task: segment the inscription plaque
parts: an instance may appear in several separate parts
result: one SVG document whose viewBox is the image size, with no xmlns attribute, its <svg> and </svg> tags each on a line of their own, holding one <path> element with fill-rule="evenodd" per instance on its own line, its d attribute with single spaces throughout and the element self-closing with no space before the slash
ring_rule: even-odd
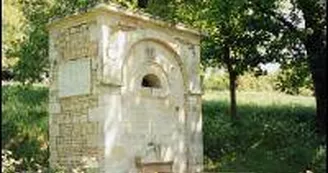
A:
<svg viewBox="0 0 328 173">
<path fill-rule="evenodd" d="M 66 97 L 70 96 L 79 95 L 89 94 L 91 89 L 91 75 L 90 77 L 91 70 L 91 64 L 90 59 L 79 59 L 72 61 L 68 61 L 64 63 L 59 66 L 59 77 L 58 81 L 59 87 L 59 96 L 62 97 Z"/>
</svg>

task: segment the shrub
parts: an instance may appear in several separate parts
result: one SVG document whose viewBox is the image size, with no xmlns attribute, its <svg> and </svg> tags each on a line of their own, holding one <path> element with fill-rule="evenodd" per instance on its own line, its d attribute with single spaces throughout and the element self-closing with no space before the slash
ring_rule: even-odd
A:
<svg viewBox="0 0 328 173">
<path fill-rule="evenodd" d="M 246 73 L 243 75 L 238 77 L 237 84 L 237 91 L 275 91 L 282 92 L 293 95 L 313 96 L 313 88 L 311 84 L 305 85 L 291 85 L 296 82 L 282 82 L 281 75 L 280 73 L 276 73 L 265 75 L 257 76 L 252 73 Z M 211 90 L 218 91 L 229 90 L 229 77 L 227 73 L 222 74 L 218 74 L 214 73 L 205 79 L 203 85 L 204 90 L 207 91 Z M 284 79 L 286 81 L 288 80 Z"/>
<path fill-rule="evenodd" d="M 312 95 L 314 91 L 313 81 L 312 80 L 310 71 L 309 71 L 307 63 L 303 61 L 296 61 L 295 64 L 286 64 L 281 67 L 281 70 L 278 71 L 276 79 L 276 84 L 275 88 L 276 90 L 284 92 L 288 94 L 297 95 L 303 94 Z"/>
<path fill-rule="evenodd" d="M 274 75 L 269 75 L 257 76 L 257 78 L 254 74 L 250 73 L 246 73 L 238 78 L 237 85 L 238 83 L 238 88 L 236 88 L 240 91 L 273 91 L 274 89 Z"/>
<path fill-rule="evenodd" d="M 229 79 L 227 75 L 228 74 L 222 75 L 218 74 L 214 74 L 206 78 L 205 79 L 203 84 L 203 88 L 206 90 L 227 90 L 229 87 Z"/>
<path fill-rule="evenodd" d="M 9 86 L 2 86 L 2 148 L 11 151 L 12 155 L 9 156 L 16 160 L 21 160 L 21 164 L 15 165 L 15 172 L 30 171 L 34 172 L 43 167 L 48 167 L 48 158 L 49 154 L 48 149 L 48 114 L 47 110 L 48 106 L 48 89 L 44 87 L 13 85 Z"/>
<path fill-rule="evenodd" d="M 275 76 L 273 75 L 258 76 L 258 77 L 251 73 L 246 73 L 245 75 L 239 76 L 239 77 L 237 81 L 237 90 L 244 91 L 273 91 L 275 86 L 274 80 Z M 204 79 L 203 88 L 206 90 L 217 90 L 215 91 L 229 90 L 229 77 L 227 73 L 223 73 L 225 74 L 214 74 Z"/>
</svg>

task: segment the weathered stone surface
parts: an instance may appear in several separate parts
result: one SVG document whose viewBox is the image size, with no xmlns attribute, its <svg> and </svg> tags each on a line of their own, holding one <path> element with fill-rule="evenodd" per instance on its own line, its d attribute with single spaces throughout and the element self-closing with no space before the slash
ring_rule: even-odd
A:
<svg viewBox="0 0 328 173">
<path fill-rule="evenodd" d="M 59 103 L 50 103 L 49 106 L 49 112 L 54 114 L 59 113 L 61 112 L 61 108 Z"/>
<path fill-rule="evenodd" d="M 121 11 L 109 6 L 99 6 L 87 13 L 65 18 L 54 22 L 49 25 L 50 35 L 49 45 L 50 73 L 50 101 L 49 105 L 50 161 L 52 167 L 61 166 L 71 169 L 78 167 L 84 168 L 88 172 L 124 173 L 122 172 L 136 173 L 135 157 L 140 157 L 143 162 L 173 162 L 172 168 L 174 173 L 196 172 L 202 170 L 203 150 L 202 137 L 201 92 L 198 68 L 200 57 L 199 43 L 200 38 L 198 33 L 184 28 L 169 26 L 162 22 L 128 12 Z"/>
<path fill-rule="evenodd" d="M 59 83 L 59 96 L 62 97 L 66 97 L 70 96 L 79 95 L 89 94 L 91 90 L 91 77 L 90 60 L 88 59 L 79 59 L 79 60 L 64 62 L 60 65 L 59 66 L 58 85 Z"/>
</svg>

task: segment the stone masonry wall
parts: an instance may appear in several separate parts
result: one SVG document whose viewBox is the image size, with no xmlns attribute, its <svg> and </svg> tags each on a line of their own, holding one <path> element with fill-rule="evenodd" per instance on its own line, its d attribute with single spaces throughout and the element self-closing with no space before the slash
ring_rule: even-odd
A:
<svg viewBox="0 0 328 173">
<path fill-rule="evenodd" d="M 50 57 L 51 69 L 50 73 L 51 77 L 50 95 L 50 105 L 49 109 L 50 115 L 49 125 L 50 147 L 50 162 L 52 167 L 64 167 L 70 169 L 79 167 L 90 166 L 97 169 L 99 160 L 102 160 L 103 154 L 103 149 L 98 144 L 102 130 L 98 121 L 91 120 L 89 114 L 90 110 L 98 106 L 98 95 L 94 93 L 96 80 L 97 76 L 96 69 L 92 68 L 96 62 L 96 58 L 98 52 L 96 40 L 93 40 L 90 31 L 95 25 L 95 22 L 83 21 L 77 24 L 58 30 L 54 31 L 50 37 Z M 61 86 L 60 82 L 61 78 L 76 78 L 79 76 L 69 76 L 73 74 L 61 74 L 65 75 L 60 77 L 60 66 L 69 63 L 73 63 L 77 60 L 90 60 L 90 69 L 85 73 L 90 73 L 91 83 L 88 89 L 91 92 L 80 95 L 76 95 L 60 96 L 60 92 Z M 76 69 L 76 71 L 83 70 L 89 69 Z"/>
<path fill-rule="evenodd" d="M 79 15 L 63 19 L 51 26 L 49 43 L 50 75 L 49 109 L 50 163 L 52 168 L 61 167 L 71 169 L 79 167 L 86 168 L 88 172 L 124 173 L 137 173 L 134 160 L 135 156 L 145 156 L 142 160 L 155 161 L 173 161 L 174 173 L 194 173 L 202 170 L 202 125 L 200 84 L 198 73 L 198 67 L 200 55 L 199 44 L 199 36 L 193 32 L 161 26 L 154 21 L 120 12 L 106 7 L 101 7 L 83 15 Z M 152 89 L 141 87 L 142 77 L 148 74 L 154 74 L 160 79 L 162 88 Z M 161 147 L 161 151 L 146 154 L 150 148 L 148 143 L 153 143 Z"/>
</svg>

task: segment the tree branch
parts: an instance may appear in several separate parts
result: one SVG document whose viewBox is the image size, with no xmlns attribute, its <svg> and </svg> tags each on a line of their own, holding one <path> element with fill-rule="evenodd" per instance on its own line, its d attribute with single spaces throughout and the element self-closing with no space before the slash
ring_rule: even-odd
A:
<svg viewBox="0 0 328 173">
<path fill-rule="evenodd" d="M 261 13 L 266 14 L 274 18 L 279 21 L 282 25 L 286 27 L 290 30 L 294 32 L 299 32 L 299 31 L 296 26 L 291 23 L 292 22 L 287 21 L 284 17 L 279 14 L 275 12 L 270 9 L 266 9 L 261 6 L 261 4 L 255 4 L 255 5 Z"/>
</svg>

